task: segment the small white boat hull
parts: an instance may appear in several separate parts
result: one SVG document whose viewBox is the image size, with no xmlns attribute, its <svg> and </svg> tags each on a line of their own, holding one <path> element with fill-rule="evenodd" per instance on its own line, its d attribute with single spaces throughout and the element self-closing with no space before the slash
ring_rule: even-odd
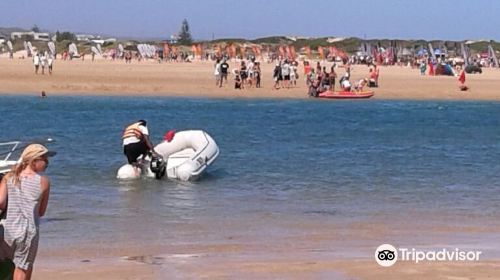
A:
<svg viewBox="0 0 500 280">
<path fill-rule="evenodd" d="M 219 149 L 212 137 L 205 132 L 200 130 L 178 131 L 170 142 L 164 141 L 155 146 L 155 151 L 167 160 L 166 171 L 166 177 L 183 181 L 189 181 L 196 180 L 201 176 L 208 166 L 212 164 L 219 155 Z M 127 163 L 118 170 L 117 179 L 136 179 L 141 176 L 156 177 L 149 167 L 151 158 L 147 158 L 142 161 L 142 168 L 134 167 Z"/>
</svg>

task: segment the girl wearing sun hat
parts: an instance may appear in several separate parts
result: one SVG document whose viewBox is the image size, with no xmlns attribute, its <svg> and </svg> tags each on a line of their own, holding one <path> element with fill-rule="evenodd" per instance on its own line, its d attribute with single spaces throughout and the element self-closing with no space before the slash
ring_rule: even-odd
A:
<svg viewBox="0 0 500 280">
<path fill-rule="evenodd" d="M 12 260 L 15 266 L 14 275 L 14 279 L 30 279 L 34 262 L 37 252 L 39 236 L 39 218 L 44 215 L 48 204 L 50 185 L 48 178 L 39 174 L 45 171 L 48 165 L 48 158 L 56 154 L 42 145 L 38 144 L 31 144 L 24 149 L 18 162 L 13 168 L 11 172 L 4 177 L 0 184 L 0 210 L 7 211 L 5 220 L 0 221 L 3 228 L 3 238 L 0 237 L 0 257 L 4 259 L 8 259 Z"/>
</svg>

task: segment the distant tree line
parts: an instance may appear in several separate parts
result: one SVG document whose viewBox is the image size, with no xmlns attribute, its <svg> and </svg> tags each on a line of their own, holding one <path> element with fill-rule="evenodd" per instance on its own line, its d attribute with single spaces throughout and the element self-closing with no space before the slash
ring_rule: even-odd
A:
<svg viewBox="0 0 500 280">
<path fill-rule="evenodd" d="M 76 35 L 74 33 L 68 32 L 61 32 L 57 31 L 56 34 L 57 42 L 60 42 L 65 40 L 74 41 L 76 40 Z"/>
</svg>

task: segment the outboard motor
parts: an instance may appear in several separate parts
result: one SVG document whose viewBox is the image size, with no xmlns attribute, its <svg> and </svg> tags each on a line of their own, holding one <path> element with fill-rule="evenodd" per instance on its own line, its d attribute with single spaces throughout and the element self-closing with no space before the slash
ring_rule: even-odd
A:
<svg viewBox="0 0 500 280">
<path fill-rule="evenodd" d="M 150 166 L 151 171 L 155 174 L 155 178 L 158 179 L 160 179 L 166 174 L 166 170 L 167 162 L 161 155 L 153 155 L 151 159 Z"/>
</svg>

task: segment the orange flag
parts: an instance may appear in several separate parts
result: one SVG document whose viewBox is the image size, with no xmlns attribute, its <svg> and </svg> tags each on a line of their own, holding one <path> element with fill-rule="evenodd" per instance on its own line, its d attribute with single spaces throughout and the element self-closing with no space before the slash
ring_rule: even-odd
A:
<svg viewBox="0 0 500 280">
<path fill-rule="evenodd" d="M 197 54 L 200 58 L 201 60 L 202 55 L 202 51 L 203 49 L 201 44 L 198 44 L 197 47 Z"/>
<path fill-rule="evenodd" d="M 166 58 L 169 54 L 169 48 L 168 43 L 164 43 L 163 48 L 163 57 Z"/>
<path fill-rule="evenodd" d="M 318 46 L 318 52 L 321 59 L 324 59 L 324 55 L 323 48 L 320 46 Z"/>
<path fill-rule="evenodd" d="M 294 46 L 290 46 L 290 51 L 292 60 L 293 59 L 295 59 L 296 55 L 295 47 Z"/>
<path fill-rule="evenodd" d="M 279 46 L 279 53 L 282 58 L 286 57 L 285 56 L 285 51 L 283 47 L 284 46 Z"/>
<path fill-rule="evenodd" d="M 196 57 L 197 51 L 196 45 L 193 44 L 192 47 L 193 56 Z"/>
<path fill-rule="evenodd" d="M 240 46 L 240 54 L 242 59 L 246 58 L 245 57 L 245 50 L 246 52 L 245 48 L 246 49 L 244 46 Z"/>
<path fill-rule="evenodd" d="M 310 46 L 306 46 L 305 49 L 306 47 L 305 51 L 308 59 L 311 59 L 311 51 Z"/>
<path fill-rule="evenodd" d="M 231 45 L 231 56 L 233 59 L 236 55 L 236 47 L 233 43 L 233 45 Z"/>
<path fill-rule="evenodd" d="M 261 56 L 261 51 L 260 47 L 256 47 L 256 53 L 257 51 L 256 56 Z"/>
<path fill-rule="evenodd" d="M 215 48 L 215 52 L 218 58 L 219 57 L 221 56 L 221 47 L 218 45 L 216 45 Z"/>
</svg>

